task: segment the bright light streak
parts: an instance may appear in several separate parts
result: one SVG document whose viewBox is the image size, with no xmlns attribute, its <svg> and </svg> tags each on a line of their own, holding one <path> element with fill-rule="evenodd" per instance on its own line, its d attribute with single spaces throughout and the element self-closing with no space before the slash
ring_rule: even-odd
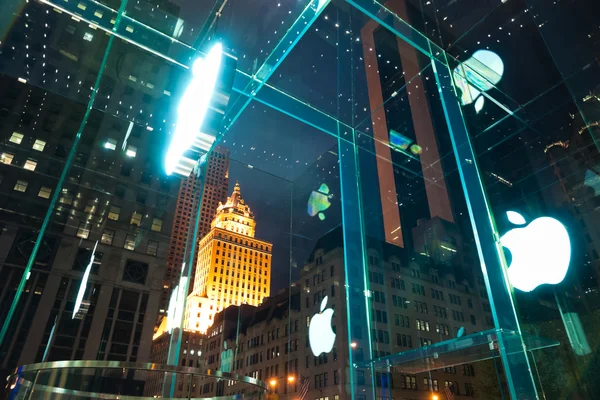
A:
<svg viewBox="0 0 600 400">
<path fill-rule="evenodd" d="M 167 315 L 167 331 L 171 333 L 173 329 L 181 327 L 181 321 L 184 313 L 185 291 L 186 284 L 188 277 L 181 277 L 180 280 L 179 285 L 174 288 L 170 298 L 168 310 Z M 183 270 L 185 267 L 185 263 L 183 263 L 182 268 Z"/>
<path fill-rule="evenodd" d="M 199 58 L 194 61 L 192 68 L 193 77 L 181 99 L 178 109 L 178 119 L 174 135 L 167 153 L 165 164 L 166 172 L 169 175 L 173 173 L 184 154 L 195 142 L 200 141 L 199 146 L 207 151 L 216 138 L 200 132 L 216 83 L 221 66 L 222 52 L 222 45 L 218 43 L 212 47 L 205 59 Z"/>
<path fill-rule="evenodd" d="M 80 287 L 77 295 L 76 300 L 73 311 L 72 318 L 73 320 L 79 310 L 84 296 L 92 266 L 95 258 L 95 252 L 97 247 L 98 241 L 96 241 L 94 248 L 90 257 L 90 260 L 88 264 L 84 273 Z"/>
</svg>

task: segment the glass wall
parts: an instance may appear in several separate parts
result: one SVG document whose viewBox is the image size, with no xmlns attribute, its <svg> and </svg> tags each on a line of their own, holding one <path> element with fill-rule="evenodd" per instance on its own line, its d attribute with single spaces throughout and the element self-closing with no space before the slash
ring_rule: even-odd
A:
<svg viewBox="0 0 600 400">
<path fill-rule="evenodd" d="M 6 11 L 0 19 L 0 189 L 0 372 L 4 378 L 20 365 L 67 360 L 70 367 L 37 374 L 35 365 L 8 380 L 7 388 L 24 397 L 40 389 L 53 396 L 93 396 L 100 392 L 134 396 L 208 398 L 244 393 L 247 398 L 327 399 L 591 398 L 596 391 L 593 372 L 597 367 L 598 229 L 595 222 L 598 169 L 595 164 L 598 96 L 598 5 L 585 0 L 548 4 L 533 0 L 472 4 L 418 0 L 362 1 L 185 1 L 2 1 Z M 183 124 L 204 113 L 190 101 L 200 99 L 199 62 L 217 42 L 224 46 L 220 72 L 200 130 L 208 146 L 190 155 L 189 174 L 166 174 L 165 158 Z M 158 374 L 147 363 L 170 365 Z M 123 368 L 107 361 L 136 363 Z"/>
</svg>

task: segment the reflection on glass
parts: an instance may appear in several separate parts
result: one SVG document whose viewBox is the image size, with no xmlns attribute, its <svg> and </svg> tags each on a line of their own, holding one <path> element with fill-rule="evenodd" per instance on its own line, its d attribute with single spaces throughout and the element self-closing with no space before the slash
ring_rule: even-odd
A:
<svg viewBox="0 0 600 400">
<path fill-rule="evenodd" d="M 484 106 L 484 97 L 480 94 L 491 89 L 502 79 L 504 71 L 504 64 L 501 58 L 494 52 L 487 50 L 478 50 L 467 60 L 458 65 L 453 72 L 453 76 L 455 83 L 462 93 L 460 98 L 462 105 L 467 105 L 475 102 L 475 109 L 478 114 Z"/>
<path fill-rule="evenodd" d="M 327 210 L 331 205 L 330 200 L 334 195 L 329 193 L 329 188 L 327 184 L 322 184 L 317 191 L 313 191 L 310 196 L 308 201 L 307 208 L 308 215 L 312 217 L 318 215 L 320 220 L 325 220 L 326 217 L 323 211 Z"/>
</svg>

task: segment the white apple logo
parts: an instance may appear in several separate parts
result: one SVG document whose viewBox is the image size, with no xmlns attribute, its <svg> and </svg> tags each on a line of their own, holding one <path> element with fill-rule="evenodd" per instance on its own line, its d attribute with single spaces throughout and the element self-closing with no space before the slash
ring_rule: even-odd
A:
<svg viewBox="0 0 600 400">
<path fill-rule="evenodd" d="M 328 353 L 332 350 L 336 336 L 331 327 L 331 321 L 333 317 L 334 310 L 330 308 L 325 310 L 328 298 L 326 295 L 321 303 L 320 312 L 314 315 L 310 321 L 309 326 L 309 341 L 311 349 L 315 357 L 319 356 L 322 353 Z"/>
<path fill-rule="evenodd" d="M 522 291 L 530 292 L 542 284 L 559 284 L 565 277 L 570 263 L 571 247 L 568 233 L 564 225 L 556 219 L 548 217 L 541 217 L 536 219 L 523 228 L 516 228 L 509 231 L 501 237 L 500 241 L 503 246 L 509 249 L 512 255 L 512 262 L 507 272 L 512 286 Z M 510 222 L 516 225 L 526 225 L 526 220 L 518 213 L 508 210 L 507 215 Z"/>
</svg>

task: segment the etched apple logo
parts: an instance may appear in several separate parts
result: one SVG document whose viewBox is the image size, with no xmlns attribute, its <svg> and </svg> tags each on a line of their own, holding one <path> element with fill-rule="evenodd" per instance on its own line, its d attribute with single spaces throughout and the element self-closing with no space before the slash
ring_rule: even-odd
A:
<svg viewBox="0 0 600 400">
<path fill-rule="evenodd" d="M 310 347 L 315 357 L 316 357 L 323 353 L 328 353 L 332 350 L 335 340 L 336 335 L 333 331 L 331 325 L 331 321 L 333 317 L 334 310 L 330 308 L 325 309 L 329 297 L 325 296 L 320 305 L 320 312 L 314 315 L 310 321 L 309 326 L 309 341 Z"/>
<path fill-rule="evenodd" d="M 317 214 L 320 220 L 325 220 L 325 215 L 323 211 L 329 208 L 331 204 L 330 199 L 334 196 L 329 193 L 329 189 L 326 184 L 322 184 L 317 191 L 313 191 L 310 196 L 307 205 L 307 212 L 312 218 Z"/>
<path fill-rule="evenodd" d="M 564 225 L 556 219 L 549 217 L 540 217 L 527 224 L 525 218 L 519 213 L 512 211 L 508 211 L 507 216 L 510 222 L 515 225 L 525 225 L 521 228 L 515 228 L 509 231 L 500 238 L 500 243 L 511 251 L 512 261 L 508 271 L 509 280 L 514 287 L 522 291 L 530 292 L 540 285 L 545 284 L 559 284 L 566 275 L 569 266 L 571 254 L 571 246 L 568 233 Z"/>
</svg>

